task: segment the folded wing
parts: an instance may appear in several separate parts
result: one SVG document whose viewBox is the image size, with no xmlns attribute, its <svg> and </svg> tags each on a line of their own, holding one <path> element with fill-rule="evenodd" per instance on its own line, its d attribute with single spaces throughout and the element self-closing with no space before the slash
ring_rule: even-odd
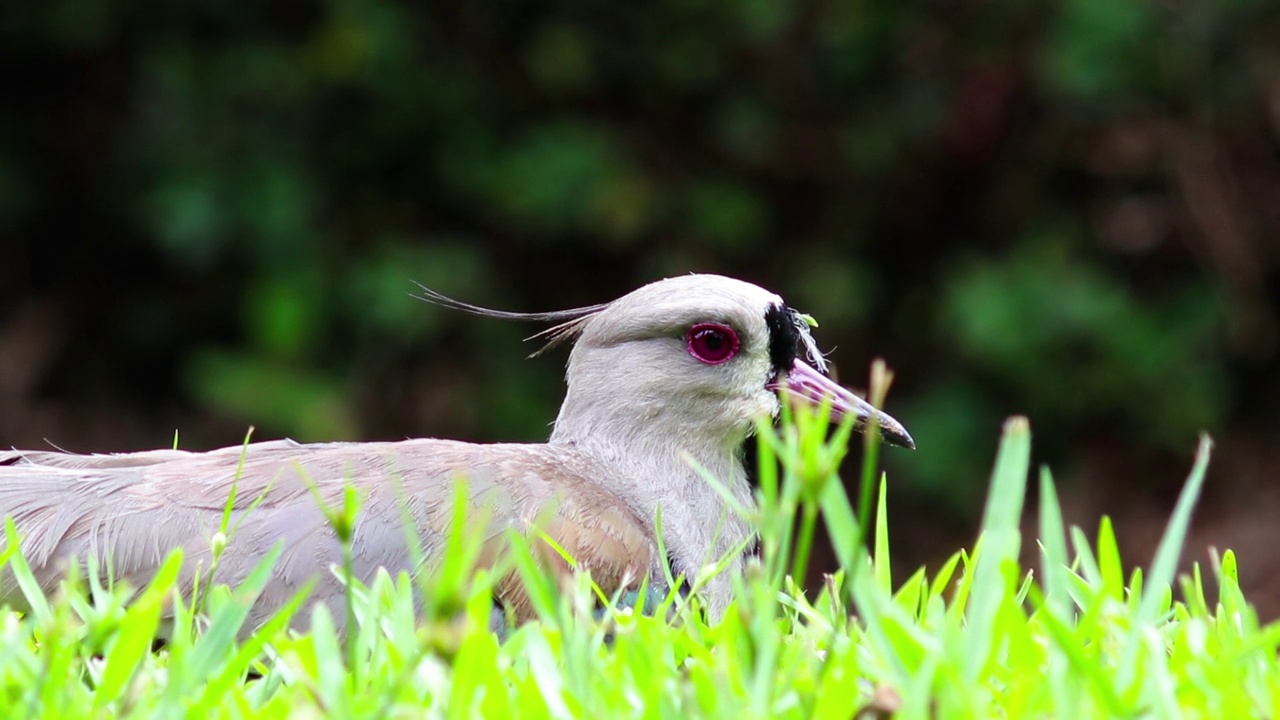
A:
<svg viewBox="0 0 1280 720">
<path fill-rule="evenodd" d="M 187 588 L 211 566 L 211 539 L 220 529 L 233 487 L 228 541 L 214 579 L 234 585 L 243 580 L 276 543 L 284 548 L 250 622 L 260 621 L 312 581 L 312 599 L 329 604 L 335 618 L 340 618 L 342 587 L 329 568 L 342 562 L 342 547 L 321 505 L 338 508 L 347 484 L 356 486 L 363 500 L 351 538 L 356 576 L 367 583 L 379 569 L 416 571 L 412 559 L 421 556 L 429 566 L 441 557 L 452 521 L 457 483 L 466 483 L 466 533 L 481 543 L 480 563 L 492 566 L 507 551 L 506 530 L 524 533 L 544 567 L 564 577 L 570 566 L 543 538 L 544 533 L 586 569 L 606 592 L 635 590 L 647 575 L 662 567 L 649 526 L 606 488 L 608 479 L 595 463 L 572 452 L 543 445 L 481 445 L 441 440 L 410 440 L 393 443 L 296 444 L 288 440 L 258 443 L 201 453 L 167 450 L 111 455 L 80 455 L 56 452 L 0 452 L 0 514 L 14 518 L 25 556 L 44 591 L 54 590 L 73 559 L 85 568 L 92 557 L 103 575 L 141 588 L 173 548 L 184 548 L 183 582 Z M 519 580 L 511 574 L 500 581 L 495 598 L 523 621 L 532 612 Z M 23 600 L 9 569 L 0 574 L 0 601 L 22 608 Z"/>
</svg>

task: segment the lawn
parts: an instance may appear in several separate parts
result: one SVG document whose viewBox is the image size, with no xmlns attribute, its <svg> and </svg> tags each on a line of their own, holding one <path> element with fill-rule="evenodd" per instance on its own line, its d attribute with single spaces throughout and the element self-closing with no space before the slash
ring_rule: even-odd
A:
<svg viewBox="0 0 1280 720">
<path fill-rule="evenodd" d="M 33 606 L 30 613 L 0 612 L 0 700 L 4 717 L 406 717 L 899 718 L 1280 717 L 1280 624 L 1262 625 L 1239 589 L 1236 560 L 1229 550 L 1183 577 L 1176 574 L 1187 529 L 1204 480 L 1212 443 L 1205 437 L 1154 559 L 1128 573 L 1108 520 L 1093 532 L 1065 527 L 1050 473 L 1038 470 L 1038 507 L 1025 513 L 1032 433 L 1025 418 L 1007 420 L 992 476 L 980 539 L 934 571 L 893 578 L 887 531 L 892 519 L 873 439 L 865 442 L 857 498 L 849 498 L 836 473 L 853 437 L 848 426 L 832 428 L 818 415 L 796 414 L 776 428 L 761 425 L 759 504 L 761 559 L 737 583 L 737 601 L 721 621 L 707 624 L 695 599 L 675 592 L 649 611 L 617 610 L 580 572 L 572 586 L 562 587 L 539 572 L 519 539 L 503 565 L 488 571 L 472 568 L 473 545 L 458 531 L 439 570 L 415 578 L 379 576 L 369 588 L 352 583 L 346 610 L 355 621 L 351 637 L 341 638 L 330 615 L 298 598 L 260 629 L 244 628 L 249 605 L 266 578 L 272 557 L 240 588 L 213 586 L 179 594 L 177 553 L 141 592 L 73 579 L 50 598 L 39 594 L 18 552 L 11 525 L 1 562 L 11 566 Z M 500 639 L 488 630 L 493 579 L 507 571 L 521 573 L 541 617 Z M 819 518 L 826 520 L 841 567 L 817 595 L 807 595 L 789 579 L 804 575 Z M 355 496 L 331 517 L 339 528 L 360 510 Z M 287 628 L 299 613 L 310 617 L 307 633 Z M 1034 571 L 1019 562 L 1037 556 Z"/>
</svg>

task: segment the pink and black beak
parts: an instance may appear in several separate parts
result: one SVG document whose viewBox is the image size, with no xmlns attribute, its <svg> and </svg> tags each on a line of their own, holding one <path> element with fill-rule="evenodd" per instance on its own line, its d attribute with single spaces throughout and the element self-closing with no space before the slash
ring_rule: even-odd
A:
<svg viewBox="0 0 1280 720">
<path fill-rule="evenodd" d="M 914 441 L 902 424 L 892 417 L 875 408 L 871 404 L 835 382 L 799 358 L 795 358 L 790 370 L 773 384 L 773 388 L 794 402 L 817 406 L 829 402 L 831 409 L 831 419 L 837 422 L 849 416 L 854 418 L 854 428 L 864 432 L 874 416 L 881 435 L 886 442 L 911 449 L 915 448 Z"/>
<path fill-rule="evenodd" d="M 855 429 L 864 431 L 874 418 L 885 442 L 912 449 L 916 448 L 914 441 L 901 423 L 830 379 L 825 372 L 825 361 L 813 340 L 809 330 L 810 320 L 793 309 L 778 304 L 767 308 L 765 320 L 770 332 L 769 351 L 775 379 L 769 388 L 795 402 L 816 406 L 830 403 L 832 420 L 853 416 Z"/>
</svg>

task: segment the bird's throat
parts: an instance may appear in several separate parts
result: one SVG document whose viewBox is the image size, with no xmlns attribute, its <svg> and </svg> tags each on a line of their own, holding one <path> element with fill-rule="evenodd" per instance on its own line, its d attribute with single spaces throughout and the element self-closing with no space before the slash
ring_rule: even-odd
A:
<svg viewBox="0 0 1280 720">
<path fill-rule="evenodd" d="M 601 485 L 614 492 L 646 521 L 662 528 L 663 541 L 673 565 L 690 575 L 730 557 L 730 567 L 735 567 L 744 550 L 750 547 L 753 533 L 749 518 L 742 517 L 740 510 L 753 508 L 753 494 L 744 465 L 741 440 L 728 445 L 690 432 L 678 435 L 655 433 L 653 427 L 632 429 L 625 437 L 609 436 L 607 423 L 592 432 L 568 433 L 559 426 L 550 443 L 568 445 L 591 457 L 600 468 L 608 468 L 608 476 L 601 478 Z M 731 583 L 727 577 L 707 585 L 709 607 L 720 608 L 728 604 Z"/>
</svg>

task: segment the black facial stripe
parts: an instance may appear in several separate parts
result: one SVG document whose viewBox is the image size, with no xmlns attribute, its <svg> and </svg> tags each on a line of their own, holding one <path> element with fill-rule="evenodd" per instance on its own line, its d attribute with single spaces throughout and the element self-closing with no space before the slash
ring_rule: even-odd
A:
<svg viewBox="0 0 1280 720">
<path fill-rule="evenodd" d="M 774 376 L 788 372 L 801 351 L 801 336 L 795 320 L 795 311 L 778 304 L 769 306 L 765 314 L 765 320 L 769 333 L 769 354 Z"/>
</svg>

